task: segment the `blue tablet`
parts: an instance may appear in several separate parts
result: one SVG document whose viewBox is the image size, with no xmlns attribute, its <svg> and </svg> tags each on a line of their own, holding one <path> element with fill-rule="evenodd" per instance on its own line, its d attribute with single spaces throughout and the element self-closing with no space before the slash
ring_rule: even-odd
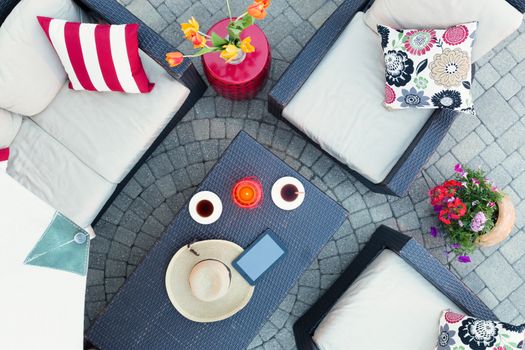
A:
<svg viewBox="0 0 525 350">
<path fill-rule="evenodd" d="M 250 285 L 255 285 L 257 280 L 275 264 L 279 260 L 285 255 L 287 251 L 285 247 L 278 237 L 269 229 L 268 229 L 263 232 L 263 234 L 232 262 L 232 266 L 247 280 Z"/>
</svg>

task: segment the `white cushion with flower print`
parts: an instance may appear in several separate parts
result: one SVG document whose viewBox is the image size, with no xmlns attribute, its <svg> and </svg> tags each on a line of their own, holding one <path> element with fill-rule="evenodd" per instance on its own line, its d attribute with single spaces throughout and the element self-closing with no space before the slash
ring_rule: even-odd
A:
<svg viewBox="0 0 525 350">
<path fill-rule="evenodd" d="M 381 37 L 381 44 L 384 52 L 386 82 L 385 91 L 385 107 L 393 109 L 416 108 L 446 108 L 475 115 L 472 96 L 470 91 L 472 75 L 471 68 L 471 52 L 474 40 L 477 23 L 473 22 L 458 25 L 444 29 L 411 29 L 399 30 L 381 25 L 377 25 L 377 30 Z"/>
<path fill-rule="evenodd" d="M 446 310 L 442 312 L 439 323 L 439 332 L 436 350 L 519 350 L 523 349 L 525 333 L 525 323 L 520 325 L 514 325 L 502 322 L 481 319 L 456 313 L 450 310 Z"/>
</svg>

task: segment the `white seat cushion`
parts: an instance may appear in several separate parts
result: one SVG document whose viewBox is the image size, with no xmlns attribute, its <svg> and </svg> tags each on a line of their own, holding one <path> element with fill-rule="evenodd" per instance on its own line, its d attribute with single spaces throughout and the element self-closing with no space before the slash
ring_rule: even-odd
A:
<svg viewBox="0 0 525 350">
<path fill-rule="evenodd" d="M 399 256 L 389 250 L 384 250 L 360 275 L 337 302 L 316 329 L 313 339 L 321 350 L 345 350 L 349 349 L 376 350 L 435 349 L 439 332 L 439 319 L 442 311 L 448 308 L 459 313 L 460 309 Z"/>
<path fill-rule="evenodd" d="M 19 114 L 29 116 L 39 113 L 51 102 L 66 80 L 66 73 L 55 52 L 41 28 L 36 18 L 38 15 L 78 21 L 82 20 L 82 13 L 78 6 L 70 0 L 22 0 L 12 11 L 0 28 L 0 107 Z"/>
<path fill-rule="evenodd" d="M 144 53 L 140 51 L 143 64 L 150 81 L 156 84 L 149 94 L 128 94 L 113 92 L 100 93 L 85 91 L 76 91 L 69 89 L 66 83 L 51 104 L 42 112 L 32 118 L 38 125 L 71 151 L 83 162 L 110 182 L 119 183 L 128 173 L 179 109 L 189 94 L 189 89 L 171 77 L 163 68 Z"/>
<path fill-rule="evenodd" d="M 519 28 L 523 19 L 523 14 L 517 10 L 505 0 L 419 0 L 415 1 L 409 0 L 375 0 L 365 16 L 365 20 L 369 27 L 376 31 L 377 23 L 398 29 L 443 29 L 457 24 L 478 21 L 478 27 L 472 51 L 472 60 L 475 62 L 499 43 Z"/>
<path fill-rule="evenodd" d="M 0 108 L 0 148 L 7 147 L 9 146 L 15 137 L 19 130 L 22 122 L 22 118 L 20 115 L 12 113 L 6 110 Z"/>
<path fill-rule="evenodd" d="M 0 200 L 0 245 L 2 249 L 0 256 L 0 275 L 2 279 L 0 306 L 2 317 L 0 348 L 25 350 L 30 349 L 68 350 L 83 349 L 84 303 L 86 277 L 54 269 L 23 264 L 25 259 L 53 219 L 56 211 L 24 188 L 8 175 L 0 173 L 0 191 L 2 200 Z"/>
<path fill-rule="evenodd" d="M 359 11 L 328 53 L 283 112 L 283 116 L 301 130 L 330 154 L 374 183 L 380 183 L 385 178 L 430 116 L 433 111 L 426 109 L 413 109 L 390 111 L 383 106 L 385 83 L 385 72 L 383 55 L 378 35 L 365 25 L 363 18 L 363 13 Z"/>
<path fill-rule="evenodd" d="M 89 226 L 93 220 L 114 190 L 116 186 L 104 179 L 79 160 L 66 148 L 54 139 L 28 118 L 24 118 L 21 128 L 11 145 L 11 151 L 10 160 L 7 172 L 20 183 L 37 196 L 61 212 L 81 227 Z"/>
</svg>

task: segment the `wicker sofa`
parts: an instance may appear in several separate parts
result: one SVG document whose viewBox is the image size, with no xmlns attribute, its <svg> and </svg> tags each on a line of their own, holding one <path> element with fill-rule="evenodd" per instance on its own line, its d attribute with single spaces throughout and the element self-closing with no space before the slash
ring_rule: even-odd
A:
<svg viewBox="0 0 525 350">
<path fill-rule="evenodd" d="M 464 1 L 431 1 L 427 0 L 414 2 L 401 1 L 394 4 L 394 0 L 345 0 L 319 29 L 283 74 L 269 94 L 269 112 L 289 123 L 350 171 L 350 173 L 373 191 L 398 196 L 404 195 L 413 181 L 440 143 L 458 114 L 449 110 L 409 110 L 389 112 L 381 104 L 384 94 L 384 66 L 379 37 L 372 29 L 372 22 L 385 24 L 395 27 L 400 25 L 396 18 L 387 23 L 388 16 L 372 18 L 370 11 L 403 12 L 413 16 L 403 14 L 407 28 L 421 27 L 420 18 L 425 27 L 444 27 L 463 22 L 480 20 L 473 56 L 484 54 L 520 26 L 525 8 L 525 1 L 517 0 L 486 2 Z M 471 14 L 470 7 L 476 7 L 482 18 Z M 443 7 L 436 11 L 432 11 L 433 7 Z M 486 28 L 496 27 L 492 32 Z M 484 38 L 482 46 L 479 36 Z"/>
<path fill-rule="evenodd" d="M 44 2 L 37 0 L 3 0 L 0 4 L 0 44 L 10 48 L 3 52 L 0 62 L 0 147 L 10 147 L 11 155 L 7 172 L 26 188 L 67 216 L 80 226 L 90 228 L 142 164 L 202 95 L 207 86 L 189 60 L 172 70 L 164 60 L 165 53 L 174 50 L 172 46 L 115 0 L 51 0 Z M 37 22 L 35 15 L 40 15 L 77 21 L 98 21 L 118 24 L 138 22 L 140 55 L 147 75 L 157 86 L 148 94 L 95 93 L 68 89 L 65 73 L 52 48 Z"/>
<path fill-rule="evenodd" d="M 442 310 L 449 309 L 484 319 L 498 320 L 492 311 L 450 271 L 413 239 L 386 226 L 380 226 L 370 240 L 347 268 L 328 290 L 294 325 L 294 333 L 298 350 L 340 350 L 353 348 L 358 349 L 389 350 L 402 349 L 434 349 L 437 343 L 439 316 Z"/>
</svg>

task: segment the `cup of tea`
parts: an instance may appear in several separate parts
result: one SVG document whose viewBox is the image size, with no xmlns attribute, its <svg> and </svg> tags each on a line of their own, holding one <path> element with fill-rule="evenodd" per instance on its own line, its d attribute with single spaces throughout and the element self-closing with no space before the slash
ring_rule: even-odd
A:
<svg viewBox="0 0 525 350">
<path fill-rule="evenodd" d="M 275 205 L 284 210 L 293 210 L 299 207 L 303 203 L 305 196 L 305 190 L 303 185 L 298 179 L 293 177 L 287 176 L 288 177 L 283 177 L 277 180 L 272 187 L 271 196 L 272 194 L 272 199 Z"/>
<path fill-rule="evenodd" d="M 189 203 L 189 212 L 192 219 L 201 224 L 207 225 L 212 223 L 216 221 L 220 218 L 223 209 L 222 202 L 218 196 L 214 193 L 209 191 L 202 191 L 193 195 Z"/>
<path fill-rule="evenodd" d="M 234 186 L 232 192 L 232 197 L 235 204 L 242 208 L 250 209 L 255 208 L 259 205 L 263 197 L 262 184 L 257 178 L 252 176 L 253 177 L 246 177 L 238 181 Z"/>
</svg>

